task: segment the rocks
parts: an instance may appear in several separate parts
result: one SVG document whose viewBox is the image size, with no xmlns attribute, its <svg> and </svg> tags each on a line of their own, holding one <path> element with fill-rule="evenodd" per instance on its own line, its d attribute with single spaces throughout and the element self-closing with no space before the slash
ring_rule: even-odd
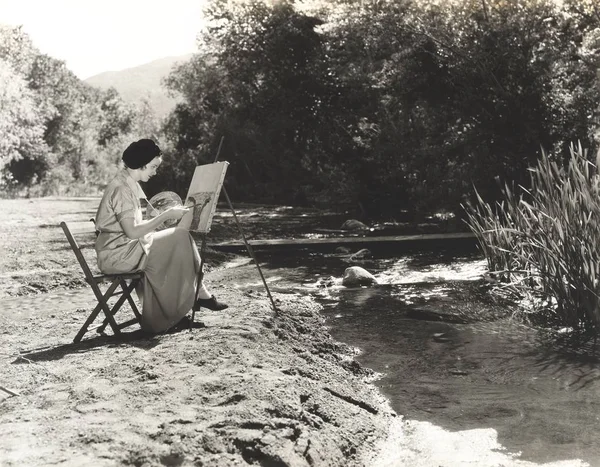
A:
<svg viewBox="0 0 600 467">
<path fill-rule="evenodd" d="M 365 248 L 364 248 L 355 253 L 349 257 L 349 260 L 353 261 L 362 260 L 373 257 L 371 251 Z"/>
<path fill-rule="evenodd" d="M 371 251 L 365 248 L 361 249 L 353 254 L 351 254 L 352 250 L 348 247 L 344 246 L 339 246 L 335 248 L 335 253 L 343 255 L 351 255 L 347 258 L 351 261 L 360 261 L 372 257 Z"/>
<path fill-rule="evenodd" d="M 352 230 L 356 231 L 363 230 L 369 230 L 368 226 L 363 223 L 359 221 L 354 219 L 351 219 L 346 221 L 342 224 L 341 229 L 346 230 Z"/>
<path fill-rule="evenodd" d="M 342 285 L 349 287 L 353 287 L 368 286 L 373 285 L 378 283 L 375 277 L 365 269 L 358 266 L 353 266 L 345 269 L 342 281 Z"/>
<path fill-rule="evenodd" d="M 336 279 L 332 276 L 328 276 L 330 277 L 321 278 L 317 281 L 316 286 L 316 287 L 320 288 L 324 288 L 331 287 L 335 285 Z"/>
</svg>

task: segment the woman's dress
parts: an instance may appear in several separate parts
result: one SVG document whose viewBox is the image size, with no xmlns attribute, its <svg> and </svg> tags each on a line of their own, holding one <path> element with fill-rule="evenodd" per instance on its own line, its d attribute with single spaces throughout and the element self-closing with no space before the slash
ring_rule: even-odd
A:
<svg viewBox="0 0 600 467">
<path fill-rule="evenodd" d="M 99 269 L 104 273 L 124 273 L 141 271 L 145 273 L 140 285 L 136 290 L 142 305 L 142 329 L 152 332 L 160 332 L 168 329 L 178 322 L 191 310 L 194 303 L 198 273 L 200 265 L 200 256 L 191 236 L 187 230 L 175 227 L 152 233 L 138 239 L 130 239 L 123 231 L 120 221 L 126 218 L 133 218 L 135 222 L 140 222 L 142 218 L 141 198 L 145 198 L 143 191 L 137 182 L 130 177 L 126 170 L 122 170 L 108 185 L 101 200 L 96 216 L 96 228 L 99 232 L 96 242 L 96 249 Z"/>
</svg>

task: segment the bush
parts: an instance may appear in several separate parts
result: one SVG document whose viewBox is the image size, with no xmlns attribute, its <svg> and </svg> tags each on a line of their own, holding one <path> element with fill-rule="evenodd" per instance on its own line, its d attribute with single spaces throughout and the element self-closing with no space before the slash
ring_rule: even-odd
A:
<svg viewBox="0 0 600 467">
<path fill-rule="evenodd" d="M 502 191 L 504 199 L 491 206 L 477 194 L 477 202 L 466 205 L 467 223 L 476 236 L 487 259 L 490 273 L 502 282 L 504 287 L 529 300 L 534 306 L 530 311 L 548 323 L 586 333 L 597 335 L 600 330 L 600 227 L 599 178 L 596 165 L 589 161 L 585 150 L 580 146 L 570 148 L 570 156 L 564 163 L 543 152 L 535 168 L 530 169 L 531 189 L 519 187 L 518 193 L 505 185 Z"/>
</svg>

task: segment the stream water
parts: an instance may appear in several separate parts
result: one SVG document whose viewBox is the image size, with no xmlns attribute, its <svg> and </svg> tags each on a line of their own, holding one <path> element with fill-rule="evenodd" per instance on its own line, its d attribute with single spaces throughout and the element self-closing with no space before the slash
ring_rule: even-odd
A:
<svg viewBox="0 0 600 467">
<path fill-rule="evenodd" d="M 511 318 L 509 305 L 498 303 L 482 290 L 482 276 L 486 269 L 485 261 L 477 254 L 439 251 L 434 253 L 414 252 L 394 258 L 374 258 L 359 264 L 377 277 L 379 286 L 347 289 L 341 285 L 341 276 L 348 263 L 347 256 L 304 253 L 267 256 L 261 253 L 261 266 L 272 291 L 310 294 L 323 305 L 328 326 L 333 337 L 359 349 L 357 361 L 383 375 L 376 383 L 389 400 L 397 413 L 410 420 L 426 421 L 451 432 L 481 428 L 493 428 L 497 433 L 497 440 L 507 451 L 520 454 L 520 459 L 538 463 L 574 459 L 600 466 L 600 368 L 597 358 L 547 341 L 539 330 L 526 326 Z M 257 274 L 257 282 L 242 286 L 256 289 L 263 287 Z"/>
</svg>

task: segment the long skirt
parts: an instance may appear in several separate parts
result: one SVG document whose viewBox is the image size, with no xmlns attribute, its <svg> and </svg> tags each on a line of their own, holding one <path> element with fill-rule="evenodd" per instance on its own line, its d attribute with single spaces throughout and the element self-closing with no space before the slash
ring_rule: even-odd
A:
<svg viewBox="0 0 600 467">
<path fill-rule="evenodd" d="M 139 297 L 142 304 L 142 329 L 151 332 L 160 332 L 168 329 L 177 323 L 191 310 L 194 303 L 198 273 L 200 265 L 200 257 L 196 246 L 188 230 L 177 228 L 170 228 L 153 233 L 153 240 L 144 270 L 145 276 L 137 291 Z"/>
</svg>

